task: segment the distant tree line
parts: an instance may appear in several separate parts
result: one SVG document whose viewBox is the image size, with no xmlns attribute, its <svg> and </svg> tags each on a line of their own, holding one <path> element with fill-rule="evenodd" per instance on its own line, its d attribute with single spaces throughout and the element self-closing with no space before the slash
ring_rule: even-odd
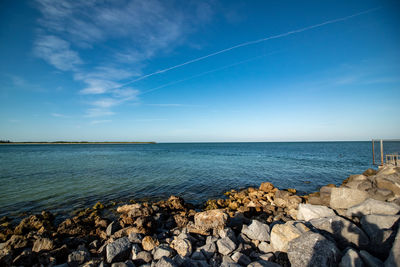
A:
<svg viewBox="0 0 400 267">
<path fill-rule="evenodd" d="M 9 140 L 0 140 L 0 143 L 11 143 L 11 141 Z"/>
</svg>

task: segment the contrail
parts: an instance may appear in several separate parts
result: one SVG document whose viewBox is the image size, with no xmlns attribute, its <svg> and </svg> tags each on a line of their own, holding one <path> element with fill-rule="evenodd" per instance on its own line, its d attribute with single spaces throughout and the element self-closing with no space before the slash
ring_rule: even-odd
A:
<svg viewBox="0 0 400 267">
<path fill-rule="evenodd" d="M 140 77 L 121 85 L 118 88 L 131 84 L 149 77 L 169 71 L 183 66 L 203 60 L 207 58 L 227 52 L 238 48 L 247 46 L 263 42 L 274 39 L 280 38 L 299 33 L 331 24 L 347 20 L 359 16 L 369 13 L 381 8 L 382 7 L 378 7 L 370 9 L 357 13 L 348 16 L 335 19 L 324 22 L 310 26 L 291 31 L 284 33 L 267 37 L 260 39 L 246 42 L 221 50 L 217 51 L 213 53 L 191 60 L 185 62 L 168 68 L 144 75 Z"/>
<path fill-rule="evenodd" d="M 277 53 L 277 51 L 269 53 L 254 57 L 241 61 L 234 63 L 221 67 L 198 74 L 182 79 L 170 82 L 151 89 L 145 91 L 139 94 L 141 95 L 149 93 L 160 89 L 166 87 L 193 79 L 211 73 L 219 71 L 225 69 L 242 64 L 264 57 Z"/>
</svg>

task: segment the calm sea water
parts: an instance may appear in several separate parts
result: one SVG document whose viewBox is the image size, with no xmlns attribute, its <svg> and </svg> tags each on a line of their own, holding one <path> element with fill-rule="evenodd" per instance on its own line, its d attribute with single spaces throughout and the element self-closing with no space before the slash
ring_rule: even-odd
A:
<svg viewBox="0 0 400 267">
<path fill-rule="evenodd" d="M 258 186 L 262 182 L 269 181 L 280 188 L 295 188 L 304 192 L 316 191 L 320 186 L 330 183 L 340 184 L 348 175 L 360 173 L 371 166 L 371 142 L 300 142 L 298 143 L 206 143 L 156 144 L 144 145 L 122 144 L 48 145 L 0 145 L 0 216 L 9 215 L 13 216 L 22 212 L 36 212 L 46 209 L 59 214 L 66 214 L 75 209 L 89 206 L 98 201 L 121 200 L 148 198 L 157 199 L 166 197 L 172 194 L 178 195 L 193 203 L 201 203 L 209 198 L 220 197 L 224 191 L 251 186 Z M 385 151 L 400 151 L 400 142 L 385 143 Z"/>
</svg>

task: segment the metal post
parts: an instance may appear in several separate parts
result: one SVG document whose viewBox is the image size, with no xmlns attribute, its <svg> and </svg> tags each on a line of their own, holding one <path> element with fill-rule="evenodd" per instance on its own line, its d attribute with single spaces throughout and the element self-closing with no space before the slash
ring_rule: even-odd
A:
<svg viewBox="0 0 400 267">
<path fill-rule="evenodd" d="M 372 139 L 372 151 L 373 161 L 373 165 L 375 165 L 375 161 L 374 148 L 374 139 Z"/>
<path fill-rule="evenodd" d="M 380 146 L 381 158 L 381 166 L 385 165 L 384 164 L 383 151 L 383 141 L 381 138 L 380 142 Z"/>
</svg>

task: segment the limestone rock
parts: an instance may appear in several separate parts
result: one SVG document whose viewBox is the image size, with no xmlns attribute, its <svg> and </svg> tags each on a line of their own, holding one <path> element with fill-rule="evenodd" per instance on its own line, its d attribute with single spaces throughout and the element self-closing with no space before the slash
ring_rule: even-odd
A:
<svg viewBox="0 0 400 267">
<path fill-rule="evenodd" d="M 363 229 L 367 234 L 371 236 L 372 235 L 378 230 L 384 230 L 392 228 L 399 220 L 400 219 L 400 215 L 380 215 L 372 214 L 374 215 L 369 215 L 363 216 L 360 222 Z"/>
<path fill-rule="evenodd" d="M 134 258 L 135 263 L 137 263 L 139 265 L 146 263 L 150 263 L 152 260 L 153 259 L 151 253 L 147 251 L 142 251 L 137 254 L 135 260 Z"/>
<path fill-rule="evenodd" d="M 249 257 L 244 254 L 239 252 L 235 252 L 231 257 L 233 260 L 241 265 L 247 266 L 247 265 L 251 263 L 251 261 Z"/>
<path fill-rule="evenodd" d="M 158 260 L 165 256 L 165 257 L 169 257 L 168 258 L 172 256 L 172 252 L 168 245 L 161 245 L 157 247 L 156 246 L 153 256 L 155 260 Z"/>
<path fill-rule="evenodd" d="M 263 191 L 264 192 L 268 192 L 266 193 L 273 191 L 274 187 L 272 183 L 269 182 L 265 182 L 261 184 L 259 188 L 259 190 Z"/>
<path fill-rule="evenodd" d="M 128 238 L 129 237 L 122 237 L 107 245 L 106 250 L 106 254 L 107 262 L 110 263 L 118 261 L 124 261 L 128 258 L 131 248 L 131 244 Z"/>
<path fill-rule="evenodd" d="M 297 238 L 293 240 L 289 243 L 287 255 L 292 266 L 300 267 L 317 266 L 325 266 L 327 267 L 332 266 L 337 266 L 341 258 L 341 253 L 334 243 L 328 240 L 320 234 L 309 231 Z"/>
<path fill-rule="evenodd" d="M 343 256 L 339 265 L 339 267 L 363 267 L 364 265 L 362 260 L 360 256 L 357 252 L 357 251 L 351 248 L 349 248 Z"/>
<path fill-rule="evenodd" d="M 303 233 L 309 230 L 305 225 L 299 222 L 290 221 L 283 224 L 278 224 L 274 225 L 271 231 L 271 245 L 276 251 L 287 252 L 288 245 L 290 241 L 301 236 Z"/>
<path fill-rule="evenodd" d="M 338 216 L 331 216 L 333 217 L 328 217 L 317 219 L 310 220 L 310 223 L 316 228 L 331 234 L 338 244 L 339 247 L 344 248 L 351 245 L 359 247 L 365 247 L 369 245 L 369 240 L 366 234 L 358 227 L 350 221 Z"/>
<path fill-rule="evenodd" d="M 400 212 L 400 207 L 396 204 L 377 200 L 370 198 L 357 205 L 353 206 L 347 210 L 346 214 L 347 216 L 360 217 L 366 215 L 374 214 L 389 215 L 394 215 Z"/>
<path fill-rule="evenodd" d="M 323 217 L 328 217 L 336 215 L 333 210 L 325 206 L 319 205 L 303 204 L 299 204 L 297 218 L 299 220 L 303 220 L 308 221 L 312 219 L 315 219 Z"/>
<path fill-rule="evenodd" d="M 155 265 L 155 267 L 177 267 L 176 263 L 171 259 L 166 257 L 162 257 Z"/>
<path fill-rule="evenodd" d="M 229 254 L 236 249 L 236 245 L 229 237 L 225 237 L 225 238 L 220 239 L 217 241 L 217 245 L 219 253 L 223 255 L 227 255 Z"/>
<path fill-rule="evenodd" d="M 207 243 L 203 246 L 198 248 L 204 255 L 207 259 L 208 259 L 212 258 L 216 251 L 216 247 L 215 243 L 211 242 Z"/>
<path fill-rule="evenodd" d="M 383 189 L 387 189 L 391 191 L 396 195 L 400 195 L 400 172 L 397 171 L 393 171 L 393 173 L 389 174 L 386 174 L 385 171 L 388 173 L 392 172 L 394 169 L 386 169 L 388 170 L 383 170 L 378 173 L 375 178 L 375 182 L 377 187 Z"/>
<path fill-rule="evenodd" d="M 215 210 L 210 210 L 202 212 L 196 213 L 195 217 L 194 215 L 195 226 L 198 228 L 206 231 L 212 229 L 224 229 L 225 226 L 228 218 L 228 216 L 223 210 L 217 209 Z"/>
<path fill-rule="evenodd" d="M 346 209 L 355 205 L 359 204 L 369 197 L 368 193 L 365 191 L 347 188 L 332 188 L 331 191 L 330 203 L 330 207 L 334 209 Z"/>
<path fill-rule="evenodd" d="M 266 241 L 270 241 L 270 229 L 268 225 L 260 222 L 261 221 L 256 220 L 252 220 L 251 224 L 249 226 L 245 225 L 243 225 L 242 232 L 244 234 L 249 238 L 253 240 Z"/>
</svg>

